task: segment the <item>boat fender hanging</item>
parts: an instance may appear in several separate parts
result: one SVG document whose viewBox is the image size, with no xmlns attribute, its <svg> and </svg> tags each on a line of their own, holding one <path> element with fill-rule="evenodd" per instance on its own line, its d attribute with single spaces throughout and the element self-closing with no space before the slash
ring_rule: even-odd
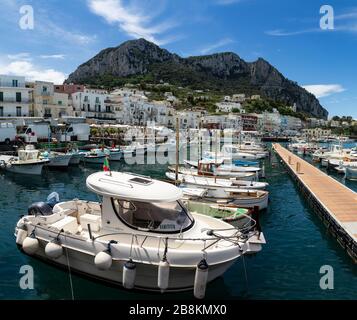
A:
<svg viewBox="0 0 357 320">
<path fill-rule="evenodd" d="M 122 281 L 123 283 L 123 287 L 127 289 L 131 289 L 134 287 L 136 274 L 136 264 L 131 259 L 125 263 L 123 267 L 123 277 Z"/>
<path fill-rule="evenodd" d="M 26 237 L 23 242 L 22 247 L 25 253 L 30 255 L 34 254 L 38 251 L 39 247 L 39 242 L 37 238 L 35 236 L 33 232 L 32 231 L 31 235 Z"/>
<path fill-rule="evenodd" d="M 102 251 L 95 255 L 94 263 L 99 270 L 109 270 L 112 264 L 112 256 L 106 251 Z"/>
<path fill-rule="evenodd" d="M 158 286 L 160 290 L 161 288 L 161 292 L 165 291 L 168 287 L 169 285 L 169 281 L 170 265 L 166 258 L 164 259 L 159 262 L 158 271 Z"/>
<path fill-rule="evenodd" d="M 199 299 L 203 299 L 205 297 L 205 293 L 208 279 L 208 273 L 209 267 L 206 260 L 202 259 L 197 265 L 196 270 L 194 282 L 194 294 L 195 298 Z"/>
<path fill-rule="evenodd" d="M 95 264 L 98 269 L 103 271 L 108 270 L 111 268 L 112 264 L 111 245 L 112 243 L 117 244 L 117 241 L 111 240 L 108 244 L 107 250 L 102 251 L 97 254 L 96 255 L 94 261 Z"/>
<path fill-rule="evenodd" d="M 63 253 L 63 249 L 59 241 L 48 242 L 45 248 L 45 254 L 50 258 L 54 259 L 58 259 Z"/>
<path fill-rule="evenodd" d="M 22 223 L 17 226 L 17 229 L 18 227 L 16 238 L 16 244 L 19 245 L 23 245 L 23 243 L 28 234 L 26 225 Z"/>
</svg>

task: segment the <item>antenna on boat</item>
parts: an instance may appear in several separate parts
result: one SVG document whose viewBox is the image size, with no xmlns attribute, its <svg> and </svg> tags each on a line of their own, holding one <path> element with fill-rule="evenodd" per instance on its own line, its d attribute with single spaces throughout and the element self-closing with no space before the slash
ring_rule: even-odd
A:
<svg viewBox="0 0 357 320">
<path fill-rule="evenodd" d="M 179 160 L 179 119 L 177 116 L 176 121 L 176 156 L 175 173 L 175 182 L 177 186 L 178 184 L 178 178 Z"/>
</svg>

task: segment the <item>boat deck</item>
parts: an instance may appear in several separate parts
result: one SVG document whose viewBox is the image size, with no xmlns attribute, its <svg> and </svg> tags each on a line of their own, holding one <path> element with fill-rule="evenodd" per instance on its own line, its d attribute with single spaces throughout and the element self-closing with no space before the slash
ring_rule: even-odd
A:
<svg viewBox="0 0 357 320">
<path fill-rule="evenodd" d="M 346 241 L 350 242 L 349 244 L 339 241 L 343 245 L 349 246 L 354 259 L 357 258 L 357 194 L 353 191 L 312 165 L 286 149 L 279 144 L 273 144 L 273 148 L 284 162 L 289 172 L 301 186 L 306 196 L 312 198 L 322 213 L 328 215 L 327 220 L 332 220 L 326 225 L 335 224 L 337 228 L 336 233 L 339 240 L 338 234 L 345 234 Z"/>
</svg>

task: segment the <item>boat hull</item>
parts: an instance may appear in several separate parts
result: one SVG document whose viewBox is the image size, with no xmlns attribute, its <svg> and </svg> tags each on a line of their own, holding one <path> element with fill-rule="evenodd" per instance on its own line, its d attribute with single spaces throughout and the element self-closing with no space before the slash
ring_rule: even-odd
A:
<svg viewBox="0 0 357 320">
<path fill-rule="evenodd" d="M 71 271 L 76 272 L 89 278 L 92 278 L 115 285 L 122 286 L 123 272 L 123 266 L 127 260 L 114 260 L 109 270 L 102 271 L 97 268 L 94 263 L 94 256 L 92 255 L 68 248 L 65 249 L 66 253 L 56 260 L 48 258 L 45 253 L 44 249 L 47 241 L 40 241 L 40 248 L 32 257 L 68 270 L 68 264 L 70 265 Z M 158 269 L 157 265 L 136 262 L 136 266 L 135 289 L 161 292 L 158 286 Z M 169 287 L 166 291 L 174 292 L 191 290 L 193 289 L 196 267 L 179 267 L 171 266 L 170 270 Z M 210 282 L 222 275 L 230 268 L 237 258 L 214 265 L 209 265 L 208 282 Z M 18 247 L 22 250 L 21 246 Z M 67 259 L 68 252 L 68 261 Z"/>
<path fill-rule="evenodd" d="M 34 175 L 40 175 L 42 174 L 42 170 L 45 163 L 44 161 L 44 163 L 32 164 L 25 164 L 27 165 L 22 164 L 20 165 L 14 164 L 9 167 L 6 167 L 6 171 L 13 173 L 19 174 Z"/>
<path fill-rule="evenodd" d="M 84 163 L 97 164 L 103 164 L 106 157 L 104 156 L 95 156 L 91 157 L 85 156 L 85 158 L 84 156 L 82 160 Z"/>
<path fill-rule="evenodd" d="M 46 165 L 49 167 L 54 168 L 63 168 L 68 167 L 71 157 L 70 155 L 61 155 L 59 156 L 55 156 L 50 158 L 50 162 Z"/>
<path fill-rule="evenodd" d="M 353 180 L 357 180 L 357 168 L 346 167 L 345 169 L 346 171 L 346 179 Z"/>
</svg>

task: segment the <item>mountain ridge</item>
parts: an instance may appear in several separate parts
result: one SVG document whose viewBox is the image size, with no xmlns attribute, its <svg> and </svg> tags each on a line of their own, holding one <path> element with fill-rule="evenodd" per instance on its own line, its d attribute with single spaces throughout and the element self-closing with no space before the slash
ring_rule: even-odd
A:
<svg viewBox="0 0 357 320">
<path fill-rule="evenodd" d="M 82 64 L 71 74 L 65 82 L 84 84 L 91 83 L 98 77 L 107 76 L 121 78 L 126 78 L 142 76 L 155 83 L 162 81 L 177 85 L 219 91 L 223 94 L 243 93 L 250 94 L 260 94 L 262 97 L 280 101 L 290 105 L 296 103 L 298 111 L 320 118 L 328 119 L 328 112 L 321 105 L 316 97 L 294 82 L 284 77 L 282 73 L 264 59 L 260 58 L 252 62 L 246 62 L 234 52 L 224 52 L 207 55 L 183 58 L 144 39 L 128 40 L 116 47 L 108 48 L 102 50 L 92 58 Z"/>
</svg>

